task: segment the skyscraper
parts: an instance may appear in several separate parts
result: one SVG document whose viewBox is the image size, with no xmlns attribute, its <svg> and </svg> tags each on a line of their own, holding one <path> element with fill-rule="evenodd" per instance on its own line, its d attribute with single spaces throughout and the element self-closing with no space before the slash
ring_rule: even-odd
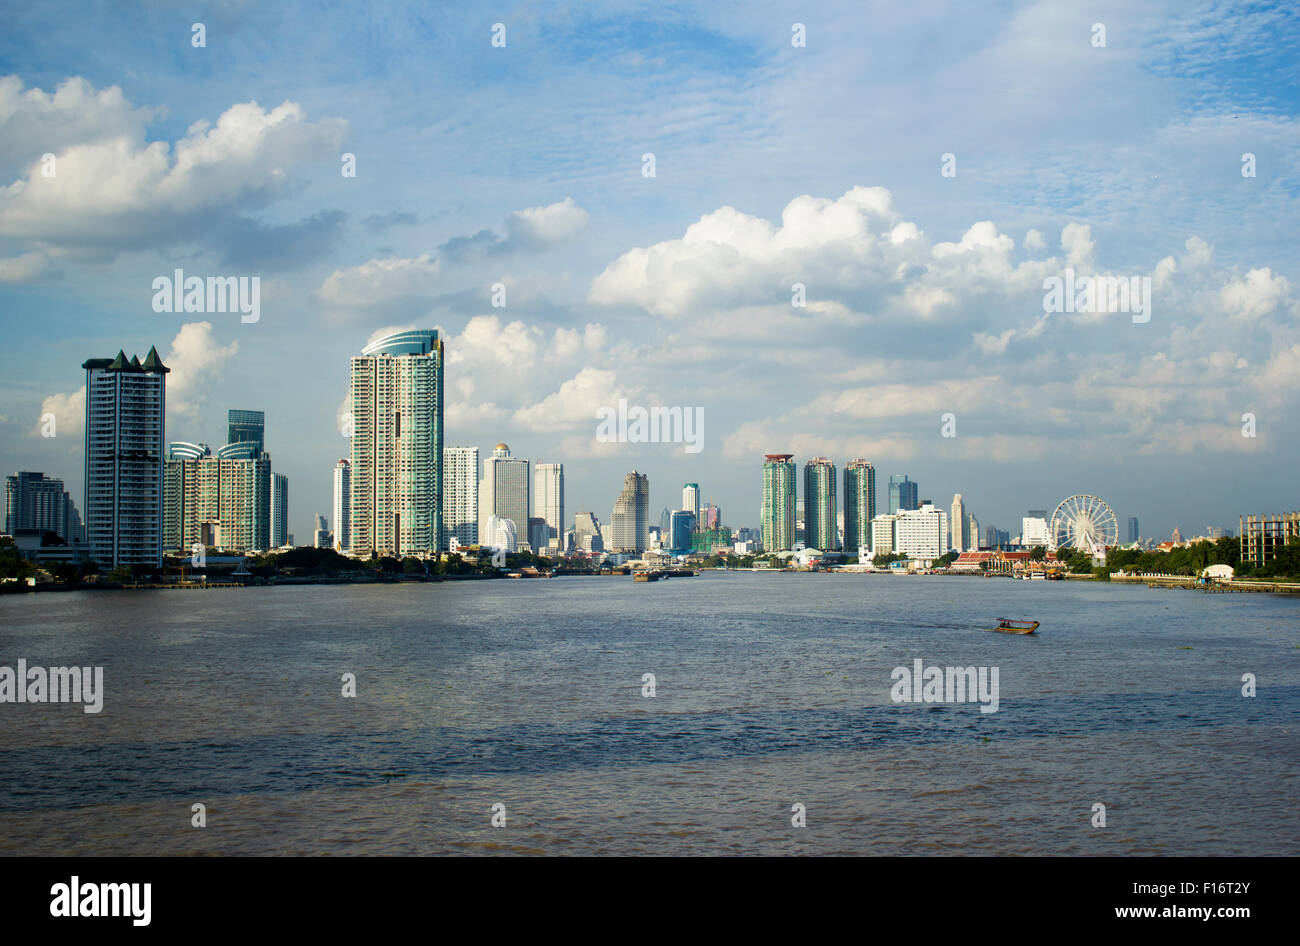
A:
<svg viewBox="0 0 1300 946">
<path fill-rule="evenodd" d="M 956 493 L 953 499 L 949 521 L 951 529 L 951 548 L 959 552 L 967 550 L 970 545 L 968 535 L 969 523 L 962 494 Z"/>
<path fill-rule="evenodd" d="M 853 458 L 846 464 L 844 476 L 844 545 L 849 554 L 855 554 L 860 547 L 870 546 L 870 524 L 876 515 L 875 492 L 875 467 L 865 459 Z"/>
<path fill-rule="evenodd" d="M 814 457 L 805 464 L 804 475 L 805 543 L 809 547 L 825 551 L 839 549 L 837 524 L 838 520 L 836 470 L 831 460 L 825 457 Z"/>
<path fill-rule="evenodd" d="M 978 551 L 979 547 L 980 525 L 977 519 L 973 514 L 968 514 L 968 527 L 966 535 L 968 544 L 966 551 Z"/>
<path fill-rule="evenodd" d="M 444 448 L 443 518 L 445 535 L 443 547 L 448 549 L 450 537 L 456 537 L 459 546 L 467 547 L 479 544 L 479 447 L 453 446 Z"/>
<path fill-rule="evenodd" d="M 271 473 L 271 532 L 270 543 L 272 548 L 281 548 L 288 544 L 289 540 L 287 530 L 289 513 L 288 500 L 288 478 L 285 474 Z"/>
<path fill-rule="evenodd" d="M 350 399 L 353 427 L 351 454 L 351 547 L 354 552 L 399 556 L 422 554 L 437 550 L 442 537 L 444 344 L 435 330 L 412 330 L 389 335 L 368 344 L 360 355 L 351 357 Z"/>
<path fill-rule="evenodd" d="M 917 484 L 909 480 L 905 474 L 895 474 L 890 477 L 889 492 L 889 513 L 894 514 L 901 511 L 918 509 L 918 489 Z"/>
<path fill-rule="evenodd" d="M 536 463 L 534 474 L 534 488 L 533 511 L 537 517 L 545 521 L 545 533 L 542 548 L 561 548 L 565 527 L 565 484 L 563 463 Z"/>
<path fill-rule="evenodd" d="M 255 445 L 254 452 L 259 453 L 264 450 L 265 416 L 263 411 L 239 410 L 230 409 L 228 413 L 228 429 L 227 444 L 249 443 Z"/>
<path fill-rule="evenodd" d="M 54 533 L 70 544 L 84 540 L 80 515 L 62 480 L 51 478 L 40 472 L 18 472 L 6 478 L 4 531 L 12 536 L 20 529 Z"/>
<path fill-rule="evenodd" d="M 763 486 L 761 516 L 762 541 L 764 550 L 769 552 L 790 550 L 794 546 L 796 523 L 796 467 L 790 454 L 770 454 L 765 456 L 763 471 Z"/>
<path fill-rule="evenodd" d="M 483 474 L 479 490 L 479 530 L 481 542 L 486 533 L 488 519 L 494 516 L 513 521 L 516 541 L 528 541 L 528 522 L 530 510 L 529 460 L 512 457 L 507 444 L 498 442 L 491 456 L 483 460 Z"/>
<path fill-rule="evenodd" d="M 340 459 L 336 464 L 333 471 L 333 497 L 334 549 L 344 551 L 351 549 L 351 471 L 350 460 Z"/>
<path fill-rule="evenodd" d="M 90 359 L 82 364 L 87 373 L 85 419 L 85 514 L 90 557 L 104 569 L 134 565 L 160 567 L 162 552 L 162 519 L 166 368 L 152 346 L 144 362 L 121 351 L 112 359 Z"/>
<path fill-rule="evenodd" d="M 272 538 L 273 502 L 270 458 L 263 450 L 248 458 L 213 455 L 207 445 L 173 441 L 164 465 L 163 549 L 189 554 L 196 544 L 243 552 L 275 547 Z"/>
<path fill-rule="evenodd" d="M 647 475 L 634 471 L 626 475 L 622 491 L 614 506 L 611 518 L 611 551 L 619 552 L 640 553 L 649 547 L 648 516 L 648 505 L 649 495 Z"/>
<path fill-rule="evenodd" d="M 671 514 L 670 537 L 664 540 L 664 544 L 673 554 L 686 554 L 692 550 L 692 536 L 696 527 L 695 514 L 689 509 L 675 511 Z"/>
<path fill-rule="evenodd" d="M 1139 521 L 1137 517 L 1129 517 L 1127 521 L 1128 542 L 1131 544 L 1139 541 Z"/>
<path fill-rule="evenodd" d="M 602 530 L 597 516 L 593 512 L 586 511 L 577 513 L 575 517 L 575 544 L 578 548 L 588 552 L 602 552 L 604 548 Z"/>
<path fill-rule="evenodd" d="M 700 506 L 700 492 L 698 483 L 686 483 L 683 487 L 683 494 L 682 509 L 691 512 L 695 517 L 697 526 L 699 522 Z"/>
</svg>

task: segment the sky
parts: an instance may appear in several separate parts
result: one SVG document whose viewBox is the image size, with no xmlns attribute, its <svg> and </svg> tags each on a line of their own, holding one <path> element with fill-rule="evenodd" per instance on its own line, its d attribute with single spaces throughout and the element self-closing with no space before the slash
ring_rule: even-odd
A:
<svg viewBox="0 0 1300 946">
<path fill-rule="evenodd" d="M 349 451 L 343 432 L 349 357 L 386 328 L 437 328 L 446 344 L 444 441 L 566 465 L 567 517 L 591 509 L 606 523 L 627 471 L 648 473 L 653 521 L 694 481 L 731 527 L 758 526 L 763 454 L 787 454 L 873 461 L 883 510 L 890 473 L 905 473 L 945 509 L 957 491 L 980 522 L 1018 533 L 1021 515 L 1081 492 L 1099 496 L 1153 538 L 1237 524 L 1238 515 L 1297 509 L 1300 318 L 1300 14 L 1286 4 L 1217 2 L 783 3 L 362 4 L 250 3 L 4 3 L 0 23 L 0 468 L 58 475 L 82 505 L 83 360 L 157 348 L 170 368 L 166 439 L 224 444 L 228 408 L 265 410 L 272 467 L 290 478 L 290 532 L 307 542 L 315 513 L 330 514 L 332 465 Z M 154 312 L 153 280 L 181 268 L 187 275 L 260 277 L 261 314 Z M 677 443 L 599 443 L 595 411 L 620 401 L 703 410 L 701 450 Z M 1123 311 L 1045 312 L 1047 280 L 1080 275 L 1150 280 L 1149 318 Z"/>
</svg>

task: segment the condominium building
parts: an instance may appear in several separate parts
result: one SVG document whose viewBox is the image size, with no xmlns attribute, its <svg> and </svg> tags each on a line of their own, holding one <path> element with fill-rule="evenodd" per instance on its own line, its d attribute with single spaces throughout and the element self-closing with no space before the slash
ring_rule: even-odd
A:
<svg viewBox="0 0 1300 946">
<path fill-rule="evenodd" d="M 287 531 L 289 514 L 288 497 L 288 479 L 286 475 L 272 472 L 271 479 L 271 503 L 270 547 L 275 548 L 282 548 L 291 543 Z"/>
<path fill-rule="evenodd" d="M 764 550 L 768 552 L 786 551 L 793 548 L 796 538 L 796 509 L 797 505 L 796 466 L 790 454 L 768 454 L 764 458 L 761 518 L 762 542 Z"/>
<path fill-rule="evenodd" d="M 334 549 L 347 552 L 351 547 L 351 467 L 349 459 L 340 459 L 336 464 L 333 471 L 333 493 Z"/>
<path fill-rule="evenodd" d="M 844 472 L 843 512 L 844 526 L 844 548 L 851 551 L 870 544 L 870 527 L 876 516 L 875 489 L 875 469 L 870 462 L 860 457 L 849 460 Z"/>
<path fill-rule="evenodd" d="M 649 547 L 648 514 L 649 491 L 647 475 L 634 471 L 626 475 L 623 488 L 614 506 L 610 522 L 611 532 L 609 550 L 616 552 L 641 553 Z"/>
<path fill-rule="evenodd" d="M 905 510 L 899 513 L 894 523 L 894 554 L 906 555 L 910 558 L 921 560 L 932 560 L 947 554 L 950 548 L 948 515 L 930 503 L 926 503 L 916 510 Z"/>
<path fill-rule="evenodd" d="M 402 556 L 427 554 L 438 549 L 442 538 L 444 345 L 435 330 L 413 330 L 390 334 L 371 343 L 350 360 L 350 401 L 353 426 L 350 461 L 351 504 L 350 536 L 352 553 Z"/>
<path fill-rule="evenodd" d="M 69 544 L 84 542 L 84 534 L 80 514 L 62 480 L 48 477 L 44 473 L 22 471 L 6 477 L 4 533 L 15 536 L 17 530 L 33 530 L 42 533 L 53 532 Z"/>
<path fill-rule="evenodd" d="M 446 540 L 443 546 L 449 548 L 450 538 L 455 537 L 460 547 L 467 547 L 479 544 L 479 448 L 475 446 L 450 446 L 443 449 L 444 470 L 443 495 L 443 526 Z"/>
<path fill-rule="evenodd" d="M 529 460 L 511 456 L 508 444 L 498 442 L 491 456 L 483 460 L 483 474 L 479 489 L 479 509 L 480 537 L 487 533 L 488 519 L 493 516 L 513 521 L 516 541 L 527 541 L 531 505 L 530 496 Z"/>
<path fill-rule="evenodd" d="M 836 470 L 831 460 L 825 457 L 813 457 L 804 466 L 805 545 L 823 551 L 839 549 Z"/>
<path fill-rule="evenodd" d="M 971 551 L 979 551 L 980 524 L 974 514 L 968 515 L 966 537 L 967 545 L 966 550 Z"/>
<path fill-rule="evenodd" d="M 534 516 L 543 520 L 544 526 L 541 547 L 533 550 L 560 549 L 565 527 L 565 484 L 563 463 L 536 463 L 534 473 L 534 487 L 532 509 Z"/>
<path fill-rule="evenodd" d="M 206 445 L 175 441 L 170 446 L 164 465 L 163 549 L 186 555 L 197 546 L 244 552 L 275 547 L 272 540 L 273 484 L 269 456 L 261 450 L 255 458 L 233 458 L 214 455 Z"/>
<path fill-rule="evenodd" d="M 85 444 L 85 524 L 91 558 L 103 569 L 134 565 L 160 567 L 162 554 L 162 519 L 166 368 L 152 346 L 143 364 L 135 355 L 129 360 L 121 350 L 115 358 L 88 359 L 82 366 L 86 371 Z"/>
</svg>

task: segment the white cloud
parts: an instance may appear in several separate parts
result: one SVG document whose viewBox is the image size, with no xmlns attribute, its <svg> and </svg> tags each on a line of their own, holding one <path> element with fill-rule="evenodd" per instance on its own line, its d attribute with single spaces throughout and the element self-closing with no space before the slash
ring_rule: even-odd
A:
<svg viewBox="0 0 1300 946">
<path fill-rule="evenodd" d="M 439 262 L 425 254 L 414 258 L 372 259 L 356 267 L 337 269 L 327 277 L 317 292 L 317 296 L 324 305 L 338 309 L 365 309 L 391 305 L 400 300 L 407 300 L 431 295 L 435 290 L 440 267 Z"/>
<path fill-rule="evenodd" d="M 1289 295 L 1290 285 L 1287 279 L 1280 275 L 1274 276 L 1269 267 L 1250 269 L 1244 279 L 1231 281 L 1220 290 L 1219 297 L 1223 309 L 1233 320 L 1252 321 L 1272 313 Z"/>
<path fill-rule="evenodd" d="M 586 228 L 589 219 L 586 211 L 575 203 L 571 197 L 566 197 L 563 201 L 548 205 L 528 208 L 511 214 L 507 222 L 510 239 L 529 244 L 547 246 L 571 239 Z"/>
<path fill-rule="evenodd" d="M 213 333 L 211 323 L 205 321 L 184 324 L 171 343 L 170 349 L 162 360 L 170 370 L 167 380 L 166 402 L 168 410 L 191 421 L 197 420 L 199 411 L 209 395 L 217 386 L 224 372 L 226 362 L 239 351 L 238 341 L 222 347 Z"/>
<path fill-rule="evenodd" d="M 77 391 L 70 394 L 54 394 L 43 399 L 38 420 L 30 431 L 30 437 L 44 437 L 45 418 L 46 414 L 53 414 L 55 421 L 54 430 L 56 437 L 81 436 L 84 432 L 86 386 L 82 385 Z"/>
<path fill-rule="evenodd" d="M 49 269 L 49 261 L 47 256 L 40 252 L 29 252 L 16 257 L 5 259 L 0 257 L 0 283 L 20 283 L 32 281 L 45 274 Z"/>
</svg>

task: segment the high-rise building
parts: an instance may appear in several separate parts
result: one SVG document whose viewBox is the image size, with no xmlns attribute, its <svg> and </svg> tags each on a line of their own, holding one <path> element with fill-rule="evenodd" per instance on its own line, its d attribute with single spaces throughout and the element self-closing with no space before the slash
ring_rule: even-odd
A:
<svg viewBox="0 0 1300 946">
<path fill-rule="evenodd" d="M 540 517 L 530 517 L 528 521 L 528 544 L 535 553 L 545 552 L 548 546 L 547 526 L 545 518 Z"/>
<path fill-rule="evenodd" d="M 1132 544 L 1139 541 L 1139 521 L 1137 517 L 1129 517 L 1127 521 L 1128 542 Z"/>
<path fill-rule="evenodd" d="M 809 547 L 824 551 L 839 549 L 836 470 L 831 460 L 825 457 L 814 457 L 805 464 L 804 473 L 805 544 Z"/>
<path fill-rule="evenodd" d="M 967 544 L 966 551 L 979 551 L 980 523 L 973 514 L 969 514 L 966 535 Z"/>
<path fill-rule="evenodd" d="M 316 520 L 316 526 L 313 536 L 313 541 L 314 547 L 319 549 L 332 548 L 334 544 L 334 540 L 333 535 L 329 529 L 327 519 L 323 515 L 317 514 L 315 518 Z"/>
<path fill-rule="evenodd" d="M 704 503 L 701 507 L 697 524 L 697 530 L 713 530 L 719 528 L 722 524 L 721 511 L 719 507 L 711 503 Z"/>
<path fill-rule="evenodd" d="M 870 525 L 876 515 L 875 492 L 875 470 L 871 463 L 861 458 L 852 458 L 846 466 L 844 473 L 843 517 L 844 521 L 844 548 L 852 553 L 861 547 L 870 545 Z"/>
<path fill-rule="evenodd" d="M 905 510 L 896 515 L 894 522 L 894 554 L 906 555 L 910 558 L 922 560 L 932 560 L 947 554 L 950 548 L 948 515 L 930 503 L 924 503 L 918 510 Z"/>
<path fill-rule="evenodd" d="M 914 510 L 918 508 L 918 489 L 917 484 L 909 480 L 906 474 L 895 474 L 890 477 L 889 492 L 889 513 L 893 514 L 904 510 Z"/>
<path fill-rule="evenodd" d="M 450 537 L 456 537 L 459 547 L 469 547 L 479 544 L 479 449 L 475 446 L 452 446 L 444 448 L 443 517 L 445 536 L 444 547 L 449 548 Z"/>
<path fill-rule="evenodd" d="M 592 512 L 586 511 L 577 513 L 575 519 L 574 539 L 576 547 L 584 551 L 598 553 L 604 550 L 603 536 L 598 517 Z"/>
<path fill-rule="evenodd" d="M 951 526 L 951 547 L 960 552 L 968 549 L 970 543 L 967 537 L 967 531 L 969 524 L 964 502 L 961 493 L 956 493 L 953 499 L 949 521 Z"/>
<path fill-rule="evenodd" d="M 161 565 L 165 402 L 165 376 L 169 372 L 152 346 L 144 362 L 121 351 L 112 359 L 90 359 L 82 364 L 87 373 L 85 419 L 85 524 L 91 558 L 102 568 L 137 565 L 157 568 Z"/>
<path fill-rule="evenodd" d="M 683 487 L 683 492 L 682 509 L 691 512 L 695 517 L 697 525 L 699 523 L 700 507 L 700 492 L 698 483 L 686 483 Z"/>
<path fill-rule="evenodd" d="M 689 509 L 675 511 L 671 514 L 670 537 L 666 544 L 670 551 L 675 554 L 685 554 L 692 551 L 692 536 L 695 531 L 695 514 Z"/>
<path fill-rule="evenodd" d="M 545 527 L 542 546 L 534 551 L 561 547 L 565 525 L 565 484 L 563 463 L 536 463 L 534 475 L 533 513 L 544 521 Z"/>
<path fill-rule="evenodd" d="M 287 527 L 289 514 L 288 497 L 288 478 L 285 474 L 271 473 L 271 509 L 270 544 L 272 548 L 282 548 L 290 543 Z"/>
<path fill-rule="evenodd" d="M 353 428 L 351 455 L 351 548 L 354 553 L 402 556 L 418 555 L 437 550 L 442 539 L 444 346 L 435 330 L 412 330 L 387 335 L 367 345 L 359 356 L 351 357 L 350 399 Z"/>
<path fill-rule="evenodd" d="M 260 453 L 265 449 L 265 415 L 263 411 L 240 410 L 230 409 L 228 413 L 228 429 L 227 444 L 249 443 L 254 445 L 255 452 Z"/>
<path fill-rule="evenodd" d="M 333 471 L 333 493 L 334 549 L 347 552 L 351 547 L 351 467 L 349 459 L 340 459 L 336 464 Z"/>
<path fill-rule="evenodd" d="M 483 460 L 483 474 L 479 489 L 479 507 L 480 537 L 487 531 L 487 520 L 492 516 L 513 521 L 516 540 L 528 541 L 528 522 L 531 505 L 530 501 L 529 460 L 511 456 L 508 445 L 500 442 L 495 447 L 492 456 Z"/>
<path fill-rule="evenodd" d="M 763 486 L 761 516 L 762 540 L 764 551 L 772 552 L 791 550 L 796 540 L 796 520 L 797 504 L 796 467 L 790 454 L 770 454 L 765 456 L 763 471 Z"/>
<path fill-rule="evenodd" d="M 272 537 L 273 507 L 271 462 L 264 450 L 250 458 L 214 456 L 206 445 L 173 441 L 164 464 L 163 548 L 186 555 L 196 546 L 215 546 L 226 550 L 244 552 L 275 547 Z"/>
<path fill-rule="evenodd" d="M 1027 547 L 1042 546 L 1050 549 L 1052 545 L 1048 524 L 1044 516 L 1036 516 L 1032 515 L 1022 518 L 1021 546 Z M 1042 510 L 1030 510 L 1030 512 L 1042 512 Z"/>
<path fill-rule="evenodd" d="M 634 471 L 626 475 L 623 489 L 614 506 L 611 518 L 611 539 L 610 550 L 616 552 L 641 553 L 649 547 L 648 518 L 649 487 L 647 475 Z"/>
<path fill-rule="evenodd" d="M 70 544 L 85 541 L 79 511 L 60 479 L 51 478 L 40 472 L 20 471 L 6 478 L 4 532 L 12 536 L 20 529 L 54 533 Z"/>
<path fill-rule="evenodd" d="M 513 554 L 518 551 L 519 535 L 514 520 L 493 515 L 489 515 L 482 525 L 480 533 L 480 546 Z"/>
<path fill-rule="evenodd" d="M 671 514 L 668 508 L 665 506 L 661 512 L 659 525 L 661 538 L 670 536 L 670 520 Z"/>
</svg>

